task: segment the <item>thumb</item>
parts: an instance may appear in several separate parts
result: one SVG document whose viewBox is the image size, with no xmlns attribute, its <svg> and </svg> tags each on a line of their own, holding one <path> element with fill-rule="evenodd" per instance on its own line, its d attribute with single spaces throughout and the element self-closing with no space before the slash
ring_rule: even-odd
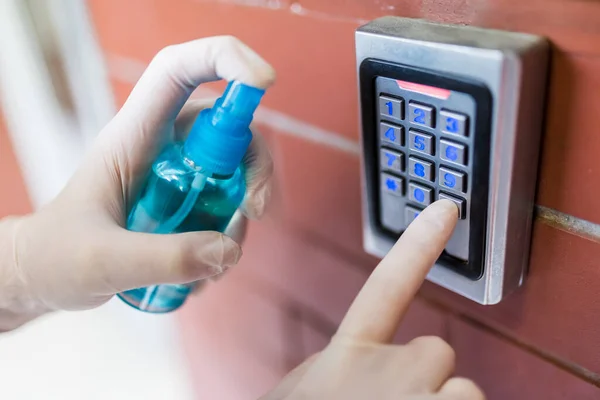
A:
<svg viewBox="0 0 600 400">
<path fill-rule="evenodd" d="M 103 246 L 102 254 L 95 258 L 103 263 L 102 268 L 95 268 L 103 274 L 93 280 L 112 291 L 117 292 L 156 284 L 177 283 L 187 283 L 207 278 L 221 273 L 230 266 L 237 264 L 242 254 L 240 246 L 230 238 L 218 232 L 208 231 L 163 235 L 134 232 L 119 229 L 118 234 L 111 232 L 106 235 L 108 241 Z"/>
</svg>

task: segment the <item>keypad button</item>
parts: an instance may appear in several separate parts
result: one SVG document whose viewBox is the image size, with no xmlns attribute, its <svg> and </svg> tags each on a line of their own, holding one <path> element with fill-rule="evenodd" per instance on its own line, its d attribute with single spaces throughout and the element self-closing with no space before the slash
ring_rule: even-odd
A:
<svg viewBox="0 0 600 400">
<path fill-rule="evenodd" d="M 440 167 L 439 172 L 439 182 L 440 186 L 457 192 L 466 193 L 465 174 L 461 172 L 455 171 L 442 167 Z"/>
<path fill-rule="evenodd" d="M 434 108 L 430 106 L 411 102 L 409 104 L 409 114 L 408 118 L 411 123 L 428 127 L 433 128 L 435 121 L 435 115 Z"/>
<path fill-rule="evenodd" d="M 421 211 L 419 209 L 409 206 L 408 205 L 405 209 L 405 220 L 406 228 L 413 221 L 417 218 Z"/>
<path fill-rule="evenodd" d="M 381 149 L 380 158 L 382 168 L 385 169 L 397 172 L 402 172 L 404 169 L 404 154 L 394 151 L 386 149 Z"/>
<path fill-rule="evenodd" d="M 432 203 L 433 189 L 410 182 L 409 185 L 409 199 L 414 202 L 418 203 L 424 206 L 427 206 Z"/>
<path fill-rule="evenodd" d="M 380 139 L 382 143 L 387 143 L 399 146 L 403 145 L 404 128 L 401 126 L 397 126 L 390 124 L 382 122 L 380 125 Z"/>
<path fill-rule="evenodd" d="M 464 145 L 454 142 L 442 139 L 440 142 L 440 157 L 442 160 L 450 162 L 461 165 L 466 165 L 466 148 Z"/>
<path fill-rule="evenodd" d="M 409 175 L 415 177 L 423 179 L 429 181 L 433 182 L 434 178 L 433 171 L 433 163 L 414 157 L 409 157 Z"/>
<path fill-rule="evenodd" d="M 467 136 L 467 123 L 468 119 L 466 115 L 461 114 L 444 110 L 440 112 L 440 126 L 442 133 L 457 135 L 462 136 Z"/>
<path fill-rule="evenodd" d="M 433 136 L 422 132 L 416 131 L 411 129 L 409 132 L 409 148 L 415 151 L 430 155 L 434 155 L 434 143 Z"/>
<path fill-rule="evenodd" d="M 403 187 L 404 183 L 402 178 L 387 174 L 381 174 L 381 184 L 383 191 L 397 196 L 403 196 Z"/>
<path fill-rule="evenodd" d="M 382 117 L 400 120 L 404 120 L 404 102 L 402 99 L 387 97 L 389 96 L 379 96 L 379 110 Z"/>
<path fill-rule="evenodd" d="M 442 192 L 440 192 L 439 195 L 439 199 L 446 199 L 452 201 L 458 206 L 459 210 L 459 219 L 465 219 L 466 215 L 465 209 L 466 203 L 466 201 L 462 199 L 458 198 Z"/>
</svg>

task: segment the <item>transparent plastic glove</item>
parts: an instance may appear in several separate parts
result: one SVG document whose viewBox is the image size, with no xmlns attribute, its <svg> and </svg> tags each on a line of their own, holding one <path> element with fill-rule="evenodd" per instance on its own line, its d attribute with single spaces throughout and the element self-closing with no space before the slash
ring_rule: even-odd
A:
<svg viewBox="0 0 600 400">
<path fill-rule="evenodd" d="M 231 37 L 213 37 L 170 46 L 158 53 L 140 79 L 122 108 L 100 134 L 81 166 L 58 197 L 36 214 L 0 224 L 1 243 L 12 243 L 12 250 L 3 252 L 0 274 L 0 329 L 8 329 L 50 309 L 84 309 L 101 305 L 117 293 L 129 289 L 164 283 L 186 283 L 215 276 L 238 262 L 242 252 L 239 244 L 227 236 L 216 232 L 197 232 L 163 235 L 130 232 L 124 228 L 127 214 L 153 161 L 167 141 L 186 135 L 200 109 L 210 105 L 211 101 L 185 101 L 200 83 L 219 79 L 234 80 L 265 89 L 273 83 L 275 76 L 273 68 L 239 40 Z M 247 169 L 247 197 L 227 234 L 237 240 L 243 239 L 246 222 L 245 217 L 258 218 L 263 212 L 269 196 L 273 161 L 262 137 L 256 131 L 245 159 Z"/>
<path fill-rule="evenodd" d="M 261 400 L 279 400 L 316 399 L 341 400 L 483 400 L 485 395 L 470 381 L 460 378 L 451 378 L 454 368 L 454 353 L 452 348 L 439 337 L 420 337 L 404 345 L 395 345 L 391 342 L 410 303 L 433 264 L 442 251 L 454 228 L 457 220 L 457 208 L 451 201 L 443 200 L 435 203 L 422 212 L 374 271 L 351 306 L 337 332 L 324 350 L 310 358 L 286 377 L 276 388 Z"/>
</svg>

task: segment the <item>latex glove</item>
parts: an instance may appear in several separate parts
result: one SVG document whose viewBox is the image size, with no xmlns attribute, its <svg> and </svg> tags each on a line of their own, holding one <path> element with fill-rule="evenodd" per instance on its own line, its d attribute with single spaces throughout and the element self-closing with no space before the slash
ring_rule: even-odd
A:
<svg viewBox="0 0 600 400">
<path fill-rule="evenodd" d="M 435 203 L 424 210 L 405 232 L 393 248 L 375 269 L 351 306 L 338 330 L 327 347 L 288 375 L 277 388 L 261 400 L 325 399 L 330 400 L 481 400 L 485 397 L 471 381 L 460 378 L 451 378 L 454 368 L 455 356 L 452 348 L 439 337 L 420 337 L 405 345 L 393 345 L 391 342 L 410 303 L 427 274 L 449 239 L 457 221 L 457 208 L 451 201 L 443 200 Z"/>
<path fill-rule="evenodd" d="M 234 80 L 265 89 L 273 83 L 275 76 L 273 68 L 244 44 L 232 37 L 213 37 L 167 47 L 157 54 L 118 113 L 102 131 L 81 166 L 57 198 L 36 214 L 0 223 L 0 329 L 8 330 L 46 311 L 56 309 L 76 310 L 100 306 L 120 291 L 162 283 L 186 283 L 214 276 L 238 262 L 242 252 L 239 244 L 227 236 L 216 232 L 201 232 L 161 235 L 130 232 L 124 228 L 127 214 L 153 161 L 164 145 L 175 137 L 185 135 L 199 111 L 211 103 L 206 101 L 185 101 L 200 83 L 219 79 Z M 239 240 L 244 236 L 245 220 L 241 215 L 257 219 L 263 213 L 270 191 L 272 160 L 262 137 L 256 131 L 245 159 L 247 167 L 247 194 L 241 211 L 228 233 Z"/>
</svg>

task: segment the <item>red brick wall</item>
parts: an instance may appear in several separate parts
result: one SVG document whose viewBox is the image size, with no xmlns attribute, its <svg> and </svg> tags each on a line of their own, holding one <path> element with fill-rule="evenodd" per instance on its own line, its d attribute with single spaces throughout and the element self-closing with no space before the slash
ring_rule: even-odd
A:
<svg viewBox="0 0 600 400">
<path fill-rule="evenodd" d="M 590 399 L 600 397 L 600 296 L 600 210 L 598 198 L 600 138 L 596 127 L 600 106 L 600 3 L 580 0 L 485 0 L 476 2 L 431 0 L 327 0 L 276 1 L 144 0 L 93 0 L 89 1 L 101 44 L 105 51 L 118 103 L 123 102 L 143 67 L 160 48 L 172 43 L 221 34 L 235 34 L 269 60 L 278 69 L 278 82 L 263 100 L 267 115 L 257 121 L 272 147 L 277 169 L 278 196 L 268 221 L 252 225 L 242 264 L 189 303 L 180 313 L 182 330 L 199 398 L 253 399 L 269 388 L 292 366 L 324 345 L 376 261 L 362 252 L 360 213 L 357 110 L 353 31 L 367 19 L 389 14 L 537 33 L 548 36 L 554 44 L 551 86 L 538 195 L 538 215 L 535 223 L 530 276 L 527 286 L 498 306 L 483 308 L 430 284 L 425 285 L 398 334 L 399 342 L 423 334 L 441 335 L 457 349 L 459 373 L 472 378 L 484 388 L 490 399 Z"/>
<path fill-rule="evenodd" d="M 2 109 L 0 105 L 0 218 L 11 215 L 20 215 L 25 214 L 31 211 L 31 204 L 22 178 L 21 171 L 16 158 L 8 135 L 8 131 L 2 113 Z"/>
</svg>

